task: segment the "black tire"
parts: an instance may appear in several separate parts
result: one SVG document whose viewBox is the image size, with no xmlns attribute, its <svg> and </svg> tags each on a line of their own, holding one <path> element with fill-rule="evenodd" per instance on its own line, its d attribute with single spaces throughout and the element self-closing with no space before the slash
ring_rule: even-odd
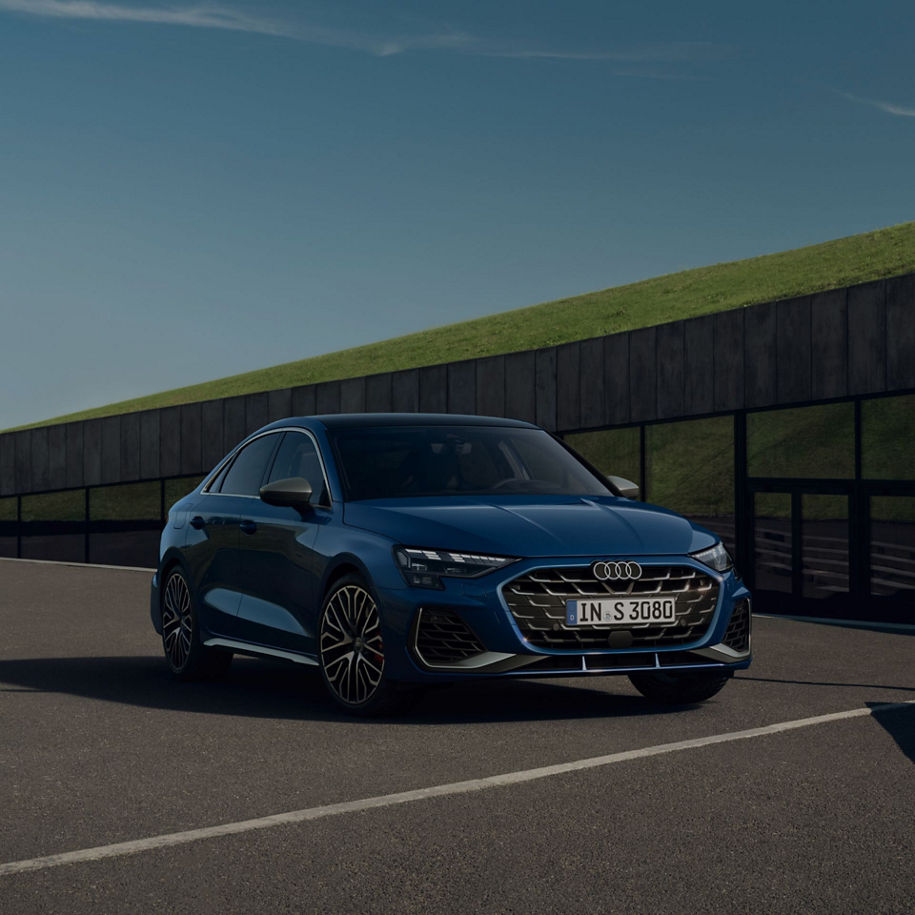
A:
<svg viewBox="0 0 915 915">
<path fill-rule="evenodd" d="M 692 671 L 676 672 L 655 671 L 630 674 L 629 679 L 638 691 L 648 699 L 665 704 L 694 704 L 702 702 L 717 694 L 726 684 L 731 677 L 731 673 L 722 673 L 715 671 Z"/>
<path fill-rule="evenodd" d="M 173 674 L 181 681 L 215 678 L 225 673 L 231 664 L 232 652 L 224 649 L 204 646 L 201 641 L 196 604 L 190 585 L 182 569 L 177 567 L 168 571 L 162 593 L 162 642 L 166 660 Z"/>
<path fill-rule="evenodd" d="M 318 636 L 318 654 L 321 672 L 326 688 L 336 703 L 349 714 L 370 717 L 394 714 L 403 710 L 413 692 L 388 678 L 385 672 L 384 644 L 381 636 L 380 617 L 377 602 L 363 579 L 359 575 L 352 574 L 339 579 L 327 594 L 322 606 Z"/>
</svg>

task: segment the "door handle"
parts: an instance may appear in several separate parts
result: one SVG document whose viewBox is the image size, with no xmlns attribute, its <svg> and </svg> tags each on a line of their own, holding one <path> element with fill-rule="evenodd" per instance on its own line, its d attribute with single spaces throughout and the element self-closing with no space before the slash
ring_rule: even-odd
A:
<svg viewBox="0 0 915 915">
<path fill-rule="evenodd" d="M 205 527 L 205 519 L 201 516 L 198 515 L 193 517 L 189 522 L 192 528 L 199 530 Z"/>
<path fill-rule="evenodd" d="M 256 532 L 257 526 L 255 522 L 251 520 L 242 520 L 239 525 L 243 533 L 248 534 L 252 534 Z"/>
</svg>

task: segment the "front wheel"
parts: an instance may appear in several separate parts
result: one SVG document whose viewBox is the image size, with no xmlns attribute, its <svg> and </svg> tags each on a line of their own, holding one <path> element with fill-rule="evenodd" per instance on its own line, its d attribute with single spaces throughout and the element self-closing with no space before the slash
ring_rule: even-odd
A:
<svg viewBox="0 0 915 915">
<path fill-rule="evenodd" d="M 223 649 L 204 646 L 201 641 L 197 613 L 191 588 L 182 570 L 175 567 L 167 576 L 162 599 L 162 642 L 166 659 L 173 674 L 180 680 L 191 680 L 215 677 L 225 673 L 232 661 L 232 653 Z"/>
<path fill-rule="evenodd" d="M 334 700 L 349 713 L 366 716 L 389 714 L 399 710 L 405 697 L 405 692 L 385 675 L 385 651 L 377 603 L 361 578 L 355 575 L 348 575 L 336 583 L 325 599 L 322 609 L 319 633 L 319 657 L 321 673 L 326 686 Z"/>
<path fill-rule="evenodd" d="M 694 704 L 707 700 L 719 692 L 730 679 L 731 674 L 714 671 L 695 671 L 673 672 L 654 671 L 630 674 L 629 679 L 638 691 L 648 699 L 667 704 Z"/>
</svg>

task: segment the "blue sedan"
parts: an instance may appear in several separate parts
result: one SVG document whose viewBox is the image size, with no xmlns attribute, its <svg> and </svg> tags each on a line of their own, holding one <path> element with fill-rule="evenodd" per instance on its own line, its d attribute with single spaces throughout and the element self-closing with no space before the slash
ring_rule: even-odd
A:
<svg viewBox="0 0 915 915">
<path fill-rule="evenodd" d="M 170 508 L 152 588 L 151 615 L 173 673 L 183 680 L 218 675 L 226 670 L 234 653 L 278 657 L 319 668 L 331 696 L 346 711 L 367 715 L 391 713 L 423 684 L 483 677 L 542 677 L 626 674 L 641 693 L 655 701 L 692 704 L 713 697 L 735 672 L 750 665 L 750 597 L 717 536 L 668 510 L 636 501 L 639 489 L 624 479 L 604 476 L 557 438 L 530 423 L 489 417 L 417 414 L 341 414 L 278 420 L 248 437 L 227 455 L 195 490 Z"/>
</svg>

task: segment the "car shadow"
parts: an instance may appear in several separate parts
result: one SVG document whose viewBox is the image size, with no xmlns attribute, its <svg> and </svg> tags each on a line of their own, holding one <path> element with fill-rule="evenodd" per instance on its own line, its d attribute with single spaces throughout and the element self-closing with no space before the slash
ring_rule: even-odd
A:
<svg viewBox="0 0 915 915">
<path fill-rule="evenodd" d="M 785 619 L 810 625 L 842 628 L 896 635 L 915 637 L 915 626 L 908 623 L 850 620 L 840 618 L 828 619 L 817 617 L 806 617 L 802 615 L 786 615 L 775 613 L 753 613 L 754 618 L 767 619 Z"/>
<path fill-rule="evenodd" d="M 915 692 L 915 687 L 895 686 L 871 683 L 861 683 L 842 681 L 816 681 L 792 679 L 771 678 L 745 675 L 739 672 L 735 676 L 735 680 L 810 686 L 866 688 L 908 692 Z"/>
<path fill-rule="evenodd" d="M 901 750 L 911 762 L 915 763 L 915 717 L 912 713 L 915 708 L 908 706 L 889 708 L 881 707 L 881 703 L 868 702 L 867 704 L 872 710 L 872 716 L 887 732 L 895 741 Z M 908 711 L 909 715 L 901 714 Z"/>
<path fill-rule="evenodd" d="M 15 659 L 0 661 L 0 692 L 53 692 L 133 706 L 204 714 L 276 719 L 362 722 L 369 724 L 392 719 L 359 719 L 338 710 L 326 692 L 318 672 L 282 662 L 236 657 L 228 673 L 218 680 L 183 683 L 174 679 L 159 656 Z M 698 706 L 667 707 L 633 695 L 617 694 L 560 681 L 491 679 L 420 690 L 415 704 L 395 719 L 402 723 L 430 724 L 577 719 L 680 714 Z"/>
</svg>

